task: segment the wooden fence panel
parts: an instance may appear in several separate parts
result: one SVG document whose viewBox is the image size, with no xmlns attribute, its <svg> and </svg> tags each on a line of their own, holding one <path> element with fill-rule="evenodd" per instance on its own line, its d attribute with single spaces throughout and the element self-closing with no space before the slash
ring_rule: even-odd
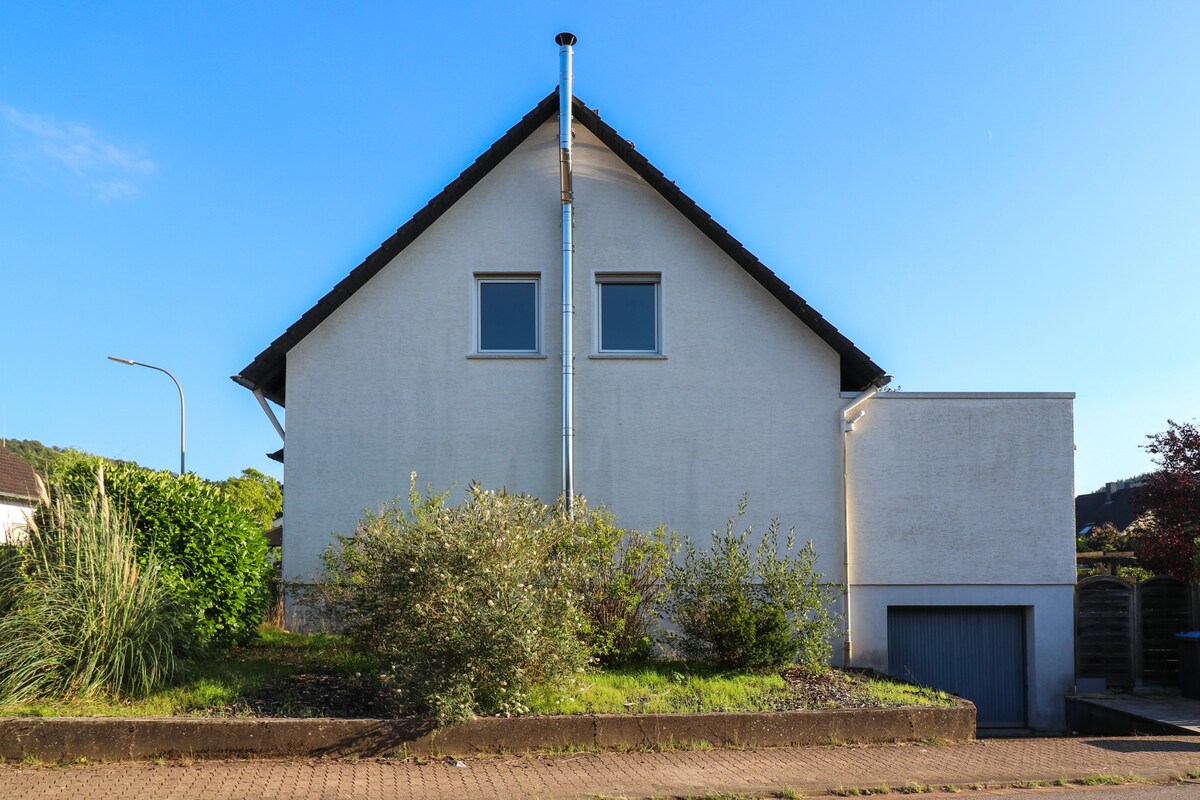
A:
<svg viewBox="0 0 1200 800">
<path fill-rule="evenodd" d="M 1078 678 L 1105 678 L 1109 687 L 1129 688 L 1134 684 L 1133 638 L 1134 634 L 1134 587 L 1122 579 L 1105 576 L 1095 576 L 1083 580 L 1076 586 L 1076 649 Z"/>
<path fill-rule="evenodd" d="M 1190 629 L 1190 590 L 1187 582 L 1166 576 L 1158 576 L 1137 584 L 1141 649 L 1142 679 L 1146 685 L 1179 685 L 1179 650 L 1174 635 Z"/>
</svg>

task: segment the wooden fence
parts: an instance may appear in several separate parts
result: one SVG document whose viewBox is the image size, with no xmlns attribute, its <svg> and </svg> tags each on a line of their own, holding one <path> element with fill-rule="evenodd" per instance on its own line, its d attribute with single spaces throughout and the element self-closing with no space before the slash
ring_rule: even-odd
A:
<svg viewBox="0 0 1200 800">
<path fill-rule="evenodd" d="M 1081 679 L 1104 679 L 1110 688 L 1129 688 L 1139 686 L 1173 686 L 1179 684 L 1179 654 L 1174 634 L 1195 629 L 1200 619 L 1200 587 L 1171 577 L 1159 576 L 1134 584 L 1118 578 L 1100 575 L 1082 580 L 1077 584 L 1075 598 L 1076 676 Z"/>
</svg>

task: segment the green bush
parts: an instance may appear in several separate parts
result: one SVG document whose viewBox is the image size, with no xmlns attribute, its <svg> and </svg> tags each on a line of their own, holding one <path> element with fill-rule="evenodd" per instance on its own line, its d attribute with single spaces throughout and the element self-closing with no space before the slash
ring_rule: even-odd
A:
<svg viewBox="0 0 1200 800">
<path fill-rule="evenodd" d="M 797 551 L 794 530 L 789 530 L 782 555 L 778 547 L 779 520 L 774 520 L 753 553 L 749 544 L 751 528 L 735 534 L 734 525 L 745 514 L 746 500 L 743 496 L 735 518 L 728 519 L 724 534 L 713 532 L 711 549 L 699 550 L 690 541 L 685 544 L 683 562 L 673 562 L 666 572 L 670 590 L 663 606 L 678 630 L 676 643 L 683 656 L 728 668 L 777 668 L 796 664 L 807 670 L 820 671 L 828 666 L 835 623 L 828 609 L 835 596 L 834 588 L 821 583 L 821 576 L 814 568 L 817 556 L 810 541 Z"/>
<path fill-rule="evenodd" d="M 0 585 L 0 704 L 43 698 L 59 699 L 97 695 L 143 695 L 167 683 L 177 668 L 174 648 L 182 630 L 179 602 L 161 578 L 160 565 L 154 555 L 135 555 L 135 532 L 128 518 L 111 508 L 100 483 L 98 494 L 83 504 L 61 495 L 42 511 L 39 528 L 7 558 Z"/>
<path fill-rule="evenodd" d="M 647 657 L 653 640 L 651 635 L 665 591 L 666 568 L 676 548 L 674 537 L 667 534 L 661 526 L 651 534 L 618 528 L 611 514 L 603 510 L 590 511 L 578 499 L 575 511 L 575 525 L 584 561 L 578 588 L 584 612 L 588 620 L 587 641 L 593 657 L 600 663 L 610 666 L 626 664 Z"/>
<path fill-rule="evenodd" d="M 97 495 L 97 475 L 102 470 L 112 506 L 127 516 L 136 531 L 136 552 L 143 565 L 153 555 L 160 563 L 160 578 L 188 609 L 192 639 L 197 647 L 224 646 L 247 642 L 254 636 L 267 601 L 267 543 L 255 518 L 224 493 L 221 488 L 191 473 L 179 476 L 163 471 L 153 471 L 130 463 L 113 463 L 91 456 L 76 455 L 60 459 L 51 474 L 52 494 L 64 495 L 86 503 Z"/>
<path fill-rule="evenodd" d="M 553 682 L 582 670 L 589 661 L 584 639 L 588 629 L 578 594 L 582 549 L 575 526 L 556 509 L 527 496 L 488 491 L 472 485 L 460 506 L 447 505 L 447 494 L 422 494 L 411 488 L 406 508 L 397 501 L 363 517 L 351 537 L 342 537 L 325 553 L 326 577 L 316 591 L 330 622 L 363 650 L 386 663 L 398 713 L 435 716 L 443 724 L 479 715 L 525 713 L 530 687 Z"/>
</svg>

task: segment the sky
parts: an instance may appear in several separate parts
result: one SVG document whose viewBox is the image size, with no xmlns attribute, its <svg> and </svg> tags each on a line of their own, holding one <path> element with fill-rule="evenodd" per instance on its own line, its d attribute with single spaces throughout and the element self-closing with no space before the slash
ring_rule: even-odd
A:
<svg viewBox="0 0 1200 800">
<path fill-rule="evenodd" d="M 5 437 L 74 447 L 163 469 L 178 469 L 179 397 L 166 375 L 106 360 L 111 355 L 161 366 L 179 378 L 187 397 L 188 469 L 217 480 L 253 467 L 282 478 L 282 468 L 263 456 L 281 442 L 251 394 L 229 380 L 557 84 L 559 30 L 576 33 L 575 92 L 885 370 L 904 391 L 1075 391 L 1076 487 L 1080 493 L 1152 468 L 1145 436 L 1198 416 L 1200 313 L 1200 2 L 654 3 L 602 3 L 253 3 L 13 2 L 0 5 L 0 290 L 7 318 L 0 335 L 0 426 Z"/>
</svg>

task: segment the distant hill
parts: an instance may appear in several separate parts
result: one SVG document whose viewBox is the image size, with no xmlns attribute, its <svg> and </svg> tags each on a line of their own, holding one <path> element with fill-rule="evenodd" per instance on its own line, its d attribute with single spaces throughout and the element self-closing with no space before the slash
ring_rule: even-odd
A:
<svg viewBox="0 0 1200 800">
<path fill-rule="evenodd" d="M 40 475 L 46 475 L 54 463 L 68 453 L 80 453 L 90 456 L 96 455 L 74 448 L 68 448 L 46 445 L 37 440 L 27 440 L 5 439 L 3 443 L 9 451 L 16 455 L 28 464 Z M 124 460 L 98 456 L 111 463 L 135 463 Z"/>
<path fill-rule="evenodd" d="M 272 522 L 282 511 L 282 485 L 277 479 L 252 468 L 247 468 L 238 476 L 232 476 L 222 481 L 207 481 L 222 487 L 235 502 L 249 510 L 266 530 L 270 528 Z M 36 440 L 21 440 L 7 439 L 2 442 L 10 451 L 28 464 L 38 475 L 47 476 L 56 461 L 71 453 L 82 453 L 86 455 L 94 455 L 77 449 L 46 445 Z M 113 459 L 101 456 L 106 461 L 113 463 L 130 463 L 136 466 L 136 462 Z"/>
<path fill-rule="evenodd" d="M 55 461 L 70 449 L 45 445 L 36 440 L 21 440 L 7 439 L 3 441 L 7 449 L 24 461 L 40 475 L 45 475 Z"/>
</svg>

